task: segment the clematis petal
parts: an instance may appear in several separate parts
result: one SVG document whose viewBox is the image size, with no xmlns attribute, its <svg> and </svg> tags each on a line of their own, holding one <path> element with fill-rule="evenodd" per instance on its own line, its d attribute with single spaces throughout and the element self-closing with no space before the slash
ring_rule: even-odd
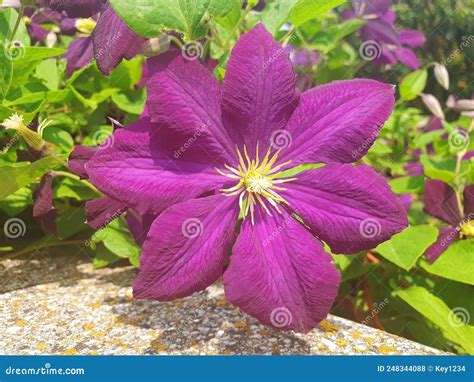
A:
<svg viewBox="0 0 474 382">
<path fill-rule="evenodd" d="M 415 30 L 411 30 L 407 29 L 400 32 L 400 43 L 409 47 L 413 48 L 420 47 L 424 45 L 426 41 L 426 38 L 423 32 Z"/>
<path fill-rule="evenodd" d="M 287 125 L 287 133 L 290 137 L 288 147 L 283 149 L 281 156 L 283 161 L 292 160 L 292 165 L 296 166 L 301 163 L 336 162 L 345 163 L 357 161 L 365 155 L 376 139 L 381 128 L 392 112 L 394 104 L 394 91 L 392 86 L 372 80 L 358 79 L 360 80 L 336 81 L 327 85 L 318 86 L 302 95 L 300 103 Z"/>
<path fill-rule="evenodd" d="M 256 210 L 254 226 L 248 219 L 243 222 L 241 230 L 234 247 L 229 266 L 224 274 L 224 284 L 226 297 L 232 303 L 264 324 L 284 330 L 293 330 L 299 332 L 308 332 L 327 316 L 336 297 L 340 280 L 340 276 L 334 264 L 331 263 L 331 256 L 325 252 L 321 243 L 286 211 L 269 218 L 259 206 Z"/>
<path fill-rule="evenodd" d="M 453 189 L 448 185 L 440 180 L 430 180 L 425 184 L 424 203 L 424 211 L 429 214 L 453 226 L 457 226 L 462 219 L 461 213 L 459 209 L 455 193 Z"/>
<path fill-rule="evenodd" d="M 118 201 L 106 196 L 101 198 L 86 202 L 87 220 L 88 225 L 95 229 L 100 229 L 106 226 L 125 212 L 127 208 L 122 202 Z"/>
<path fill-rule="evenodd" d="M 413 70 L 417 70 L 420 66 L 419 61 L 416 55 L 412 50 L 407 48 L 399 47 L 394 50 L 394 52 L 396 56 L 398 61 L 399 61 L 404 65 Z"/>
<path fill-rule="evenodd" d="M 168 146 L 185 158 L 210 163 L 216 162 L 225 163 L 233 162 L 235 156 L 235 150 L 232 142 L 222 124 L 220 107 L 221 101 L 220 86 L 207 67 L 197 60 L 186 60 L 178 50 L 173 50 L 148 60 L 149 79 L 147 83 L 149 95 L 147 104 L 152 121 L 169 130 Z M 180 149 L 186 145 L 185 151 Z"/>
<path fill-rule="evenodd" d="M 389 10 L 393 0 L 369 0 L 371 1 L 363 0 L 352 0 L 353 7 L 357 13 L 362 15 L 379 14 L 384 14 Z"/>
<path fill-rule="evenodd" d="M 131 208 L 135 208 L 140 213 L 159 213 L 172 204 L 196 197 L 221 185 L 226 179 L 221 176 L 209 165 L 177 160 L 164 153 L 162 146 L 168 144 L 159 140 L 155 134 L 158 129 L 157 125 L 151 123 L 149 119 L 143 118 L 124 128 L 116 131 L 101 147 L 86 165 L 86 169 L 92 183 L 103 192 L 114 199 L 122 202 Z"/>
<path fill-rule="evenodd" d="M 425 255 L 429 262 L 432 263 L 436 261 L 441 255 L 453 242 L 459 238 L 459 233 L 457 229 L 451 226 L 449 227 L 445 227 L 440 229 L 437 241 L 433 244 L 426 250 Z"/>
<path fill-rule="evenodd" d="M 90 63 L 93 57 L 93 45 L 91 37 L 80 37 L 73 41 L 69 46 L 66 52 L 63 56 L 67 61 L 66 73 L 66 77 L 70 77 L 73 72 L 86 66 Z"/>
<path fill-rule="evenodd" d="M 100 11 L 102 7 L 106 2 L 106 0 L 46 0 L 46 5 L 53 10 L 58 11 L 66 11 L 69 17 L 90 17 L 94 15 Z"/>
<path fill-rule="evenodd" d="M 101 15 L 99 19 L 92 35 L 94 46 L 94 55 L 97 61 L 97 64 L 102 73 L 108 76 L 115 67 L 124 59 L 131 59 L 140 53 L 146 40 L 146 39 L 134 33 L 122 20 L 115 12 L 112 7 L 107 6 Z"/>
<path fill-rule="evenodd" d="M 239 210 L 237 199 L 215 194 L 214 196 L 192 200 L 172 206 L 156 219 L 151 228 L 145 242 L 140 260 L 141 264 L 139 274 L 133 285 L 134 297 L 141 299 L 155 299 L 163 301 L 184 297 L 206 288 L 222 275 L 227 253 L 233 239 Z"/>
<path fill-rule="evenodd" d="M 299 102 L 299 92 L 296 87 L 296 77 L 288 53 L 277 43 L 261 23 L 252 29 L 252 30 L 241 36 L 231 53 L 223 86 L 223 99 L 222 108 L 224 123 L 228 130 L 233 136 L 235 142 L 245 142 L 250 150 L 250 155 L 254 154 L 257 140 L 263 145 L 262 149 L 266 150 L 271 142 L 273 132 L 283 129 Z"/>
<path fill-rule="evenodd" d="M 76 146 L 70 155 L 68 159 L 68 168 L 82 179 L 88 179 L 88 175 L 85 167 L 88 162 L 97 151 L 98 149 L 97 147 L 83 146 Z"/>
<path fill-rule="evenodd" d="M 134 239 L 139 245 L 143 245 L 144 242 L 153 223 L 157 216 L 152 214 L 148 214 L 142 215 L 133 210 L 129 210 L 126 216 L 126 220 L 130 231 Z"/>
<path fill-rule="evenodd" d="M 49 173 L 42 177 L 40 184 L 36 188 L 33 194 L 34 201 L 33 216 L 36 220 L 40 222 L 46 232 L 52 235 L 56 234 L 56 221 L 57 212 L 53 203 L 53 198 L 52 181 L 54 176 Z"/>
<path fill-rule="evenodd" d="M 474 184 L 471 184 L 464 189 L 464 212 L 466 216 L 470 216 L 471 214 L 470 219 L 474 220 Z"/>
<path fill-rule="evenodd" d="M 406 211 L 399 197 L 392 193 L 385 179 L 368 166 L 354 166 L 347 164 L 331 164 L 316 170 L 306 171 L 297 175 L 297 180 L 286 185 L 287 190 L 280 193 L 288 201 L 292 210 L 303 219 L 304 223 L 309 226 L 314 234 L 328 244 L 334 253 L 350 254 L 370 249 L 387 240 L 393 235 L 403 230 L 408 225 Z"/>
<path fill-rule="evenodd" d="M 363 41 L 375 40 L 380 45 L 386 44 L 399 45 L 399 34 L 392 24 L 385 21 L 384 19 L 379 18 L 377 19 L 371 19 L 367 21 L 365 26 L 361 28 L 361 36 Z"/>
</svg>

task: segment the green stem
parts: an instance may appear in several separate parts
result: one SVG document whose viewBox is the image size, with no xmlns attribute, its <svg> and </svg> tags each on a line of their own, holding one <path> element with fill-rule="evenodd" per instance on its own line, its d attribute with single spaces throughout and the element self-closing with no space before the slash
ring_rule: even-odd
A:
<svg viewBox="0 0 474 382">
<path fill-rule="evenodd" d="M 169 35 L 169 37 L 170 41 L 174 42 L 180 49 L 183 49 L 184 45 L 183 44 L 179 39 L 172 35 Z"/>
<path fill-rule="evenodd" d="M 461 179 L 461 171 L 462 161 L 464 157 L 468 150 L 467 146 L 465 149 L 457 153 L 456 159 L 455 176 L 455 193 L 458 206 L 460 213 L 461 211 L 461 216 L 464 216 L 464 206 L 462 201 L 463 187 L 464 189 Z M 474 119 L 473 119 L 470 126 L 468 130 L 468 135 L 474 128 Z"/>
<path fill-rule="evenodd" d="M 5 257 L 9 259 L 21 256 L 37 250 L 40 249 L 50 248 L 63 246 L 72 245 L 77 245 L 84 244 L 85 240 L 75 240 L 73 241 L 63 241 L 52 243 L 48 245 L 43 246 L 39 248 L 35 245 L 27 247 L 23 249 L 13 253 Z"/>
<path fill-rule="evenodd" d="M 19 26 L 24 14 L 25 8 L 23 5 L 21 5 L 19 11 L 18 17 L 15 24 L 12 34 L 10 38 L 10 41 L 14 41 L 13 40 L 18 30 Z"/>
<path fill-rule="evenodd" d="M 82 183 L 93 191 L 98 194 L 102 193 L 93 185 L 89 182 L 85 180 L 80 178 L 79 176 L 63 171 L 52 171 L 52 175 L 57 176 L 65 177 L 71 179 L 82 182 Z"/>
</svg>

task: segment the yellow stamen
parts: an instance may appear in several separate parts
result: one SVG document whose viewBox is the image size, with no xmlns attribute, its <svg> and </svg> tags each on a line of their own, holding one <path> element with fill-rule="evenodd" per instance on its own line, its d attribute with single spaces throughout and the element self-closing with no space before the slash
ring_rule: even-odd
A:
<svg viewBox="0 0 474 382">
<path fill-rule="evenodd" d="M 474 220 L 468 220 L 467 222 L 461 225 L 460 229 L 460 233 L 461 237 L 465 238 L 474 239 Z"/>
<path fill-rule="evenodd" d="M 261 205 L 264 210 L 269 216 L 273 216 L 269 208 L 271 205 L 278 213 L 282 213 L 279 207 L 280 204 L 290 205 L 283 197 L 279 195 L 276 191 L 283 191 L 287 189 L 278 185 L 296 180 L 296 178 L 290 178 L 276 179 L 282 176 L 279 172 L 282 168 L 288 165 L 291 161 L 276 165 L 280 151 L 279 150 L 271 156 L 271 149 L 268 150 L 260 162 L 259 144 L 256 145 L 255 159 L 251 159 L 246 146 L 243 147 L 243 155 L 237 147 L 236 151 L 239 162 L 236 168 L 225 164 L 226 172 L 216 168 L 216 171 L 221 175 L 234 180 L 239 181 L 232 187 L 220 190 L 227 196 L 232 196 L 240 194 L 239 199 L 239 206 L 244 219 L 250 214 L 252 224 L 254 224 L 254 214 L 257 203 Z"/>
</svg>

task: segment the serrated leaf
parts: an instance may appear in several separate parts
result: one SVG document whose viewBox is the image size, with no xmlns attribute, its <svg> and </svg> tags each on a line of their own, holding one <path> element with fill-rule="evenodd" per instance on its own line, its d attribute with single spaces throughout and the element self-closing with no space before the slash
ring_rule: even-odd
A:
<svg viewBox="0 0 474 382">
<path fill-rule="evenodd" d="M 156 37 L 165 30 L 175 30 L 185 33 L 189 40 L 196 40 L 206 36 L 207 28 L 203 24 L 207 16 L 226 16 L 234 7 L 237 0 L 142 0 L 138 2 L 134 0 L 111 0 L 110 3 L 119 16 L 138 34 L 145 37 Z"/>
<path fill-rule="evenodd" d="M 454 307 L 451 309 L 443 300 L 429 292 L 427 289 L 419 286 L 414 286 L 408 289 L 396 291 L 394 294 L 402 299 L 420 313 L 440 328 L 449 340 L 458 344 L 464 348 L 469 354 L 474 354 L 474 326 L 468 324 L 470 315 L 468 311 L 463 307 Z"/>
<path fill-rule="evenodd" d="M 453 280 L 472 285 L 474 285 L 474 240 L 460 240 L 451 244 L 431 266 L 428 262 L 424 261 L 421 264 L 423 269 L 428 272 L 444 278 Z"/>
<path fill-rule="evenodd" d="M 427 225 L 409 227 L 402 232 L 393 236 L 390 240 L 379 245 L 375 250 L 378 254 L 407 271 L 413 267 L 420 256 L 425 252 L 428 247 L 436 241 L 437 235 L 437 228 Z"/>
</svg>

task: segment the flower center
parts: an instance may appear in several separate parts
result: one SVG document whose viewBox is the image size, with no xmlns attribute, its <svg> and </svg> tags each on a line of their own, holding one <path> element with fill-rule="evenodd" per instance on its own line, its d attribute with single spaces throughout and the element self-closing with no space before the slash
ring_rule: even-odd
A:
<svg viewBox="0 0 474 382">
<path fill-rule="evenodd" d="M 281 150 L 279 150 L 271 157 L 271 149 L 269 149 L 261 161 L 259 155 L 259 148 L 257 143 L 256 154 L 256 159 L 250 159 L 245 144 L 243 149 L 244 157 L 237 148 L 237 154 L 239 161 L 237 168 L 225 165 L 225 168 L 229 171 L 222 171 L 216 168 L 216 171 L 220 174 L 236 181 L 236 185 L 230 188 L 220 190 L 227 196 L 240 195 L 239 200 L 239 204 L 244 220 L 250 213 L 252 225 L 254 222 L 254 213 L 256 204 L 260 204 L 269 216 L 272 216 L 267 202 L 280 214 L 279 204 L 289 204 L 278 192 L 286 189 L 280 186 L 281 184 L 296 180 L 296 178 L 285 178 L 280 171 L 285 166 L 292 162 L 290 161 L 275 166 L 275 164 Z"/>
<path fill-rule="evenodd" d="M 460 229 L 460 233 L 461 237 L 465 237 L 470 239 L 474 239 L 474 220 L 470 220 L 465 223 L 461 225 Z"/>
</svg>

